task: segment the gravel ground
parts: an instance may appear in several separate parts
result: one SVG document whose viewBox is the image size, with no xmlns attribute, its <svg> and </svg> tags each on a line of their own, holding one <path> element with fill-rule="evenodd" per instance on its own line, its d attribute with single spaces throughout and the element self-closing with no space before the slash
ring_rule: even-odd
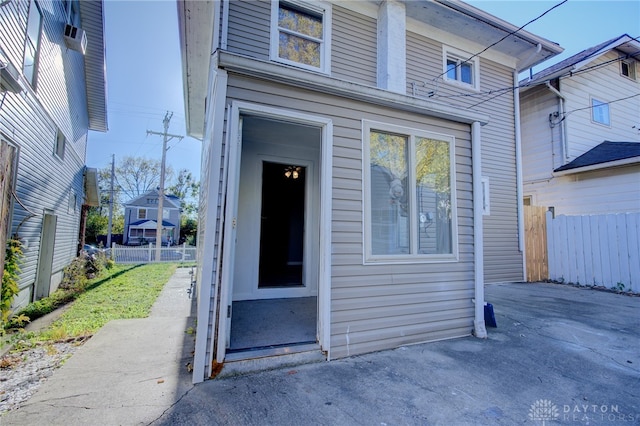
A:
<svg viewBox="0 0 640 426">
<path fill-rule="evenodd" d="M 88 339 L 82 338 L 77 340 L 63 342 L 40 344 L 24 351 L 9 353 L 0 358 L 0 416 L 4 412 L 17 409 L 30 398 L 47 379 Z"/>
</svg>

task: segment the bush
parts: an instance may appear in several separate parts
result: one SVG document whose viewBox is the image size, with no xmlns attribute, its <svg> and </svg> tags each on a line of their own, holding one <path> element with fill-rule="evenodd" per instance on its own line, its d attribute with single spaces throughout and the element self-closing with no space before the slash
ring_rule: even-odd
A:
<svg viewBox="0 0 640 426">
<path fill-rule="evenodd" d="M 19 264 L 23 255 L 21 241 L 17 238 L 11 238 L 7 243 L 3 276 L 2 275 L 0 306 L 0 318 L 3 328 L 6 323 L 11 313 L 11 307 L 14 297 L 19 291 L 18 281 L 20 269 Z"/>
</svg>

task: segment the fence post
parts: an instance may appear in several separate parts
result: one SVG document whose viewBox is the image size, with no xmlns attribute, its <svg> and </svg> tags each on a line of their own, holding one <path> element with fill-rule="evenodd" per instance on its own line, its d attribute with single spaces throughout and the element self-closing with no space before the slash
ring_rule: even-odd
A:
<svg viewBox="0 0 640 426">
<path fill-rule="evenodd" d="M 110 258 L 115 261 L 116 258 L 115 253 L 116 247 L 116 243 L 114 242 L 112 242 L 111 252 L 110 254 Z"/>
<path fill-rule="evenodd" d="M 187 242 L 183 243 L 182 252 L 182 259 L 183 263 L 185 261 L 186 247 L 186 243 Z"/>
<path fill-rule="evenodd" d="M 153 243 L 150 242 L 148 248 L 148 262 L 151 262 L 152 251 Z"/>
</svg>

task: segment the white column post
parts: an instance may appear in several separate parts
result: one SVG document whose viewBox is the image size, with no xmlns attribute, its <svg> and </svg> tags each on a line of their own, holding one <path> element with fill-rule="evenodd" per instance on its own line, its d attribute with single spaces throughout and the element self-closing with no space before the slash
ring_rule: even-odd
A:
<svg viewBox="0 0 640 426">
<path fill-rule="evenodd" d="M 380 5 L 378 11 L 377 45 L 378 49 L 377 68 L 377 84 L 379 88 L 399 93 L 406 93 L 406 8 L 404 4 L 395 0 L 385 0 Z"/>
</svg>

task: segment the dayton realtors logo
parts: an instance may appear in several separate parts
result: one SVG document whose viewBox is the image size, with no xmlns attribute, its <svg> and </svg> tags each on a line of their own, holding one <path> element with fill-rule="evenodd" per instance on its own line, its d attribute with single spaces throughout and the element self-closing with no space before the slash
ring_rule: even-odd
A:
<svg viewBox="0 0 640 426">
<path fill-rule="evenodd" d="M 564 405 L 559 408 L 550 400 L 543 399 L 535 401 L 530 407 L 528 416 L 530 420 L 540 422 L 543 426 L 552 421 L 573 422 L 588 424 L 595 422 L 632 422 L 640 420 L 640 414 L 630 414 L 621 412 L 618 405 L 596 404 L 584 404 Z"/>
<path fill-rule="evenodd" d="M 534 421 L 541 421 L 543 426 L 549 421 L 557 420 L 560 415 L 559 411 L 556 405 L 549 400 L 538 400 L 533 404 L 531 406 L 529 412 L 529 418 Z"/>
</svg>

